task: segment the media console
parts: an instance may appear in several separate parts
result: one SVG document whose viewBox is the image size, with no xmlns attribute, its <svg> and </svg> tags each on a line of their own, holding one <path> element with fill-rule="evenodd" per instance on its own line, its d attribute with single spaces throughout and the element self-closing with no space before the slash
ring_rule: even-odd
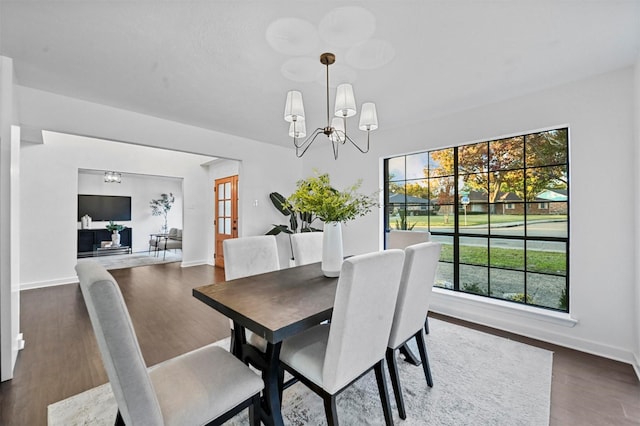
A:
<svg viewBox="0 0 640 426">
<path fill-rule="evenodd" d="M 96 254 L 94 247 L 100 247 L 101 241 L 111 241 L 111 232 L 106 229 L 78 229 L 77 257 L 90 257 Z M 130 227 L 120 231 L 120 244 L 124 247 L 132 247 L 132 230 Z M 120 254 L 116 250 L 108 252 L 112 254 Z M 102 252 L 101 255 L 107 254 L 107 252 Z"/>
</svg>

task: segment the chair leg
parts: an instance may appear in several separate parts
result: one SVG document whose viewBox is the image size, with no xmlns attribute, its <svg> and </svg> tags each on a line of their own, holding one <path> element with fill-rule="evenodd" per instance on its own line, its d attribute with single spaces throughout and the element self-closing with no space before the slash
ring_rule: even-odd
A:
<svg viewBox="0 0 640 426">
<path fill-rule="evenodd" d="M 406 419 L 406 413 L 399 377 L 397 362 L 394 349 L 387 348 L 386 353 L 386 359 L 391 378 L 392 386 L 394 392 L 396 403 L 398 409 L 399 415 L 402 420 Z"/>
<path fill-rule="evenodd" d="M 123 419 L 119 410 L 118 409 L 117 415 L 115 421 L 115 426 L 125 426 L 124 420 Z"/>
<path fill-rule="evenodd" d="M 393 419 L 391 413 L 391 407 L 390 402 L 388 396 L 388 391 L 384 373 L 384 359 L 382 359 L 374 366 L 375 374 L 381 401 L 383 407 L 383 411 L 385 420 L 385 424 L 388 426 L 393 426 Z"/>
<path fill-rule="evenodd" d="M 323 397 L 326 417 L 328 426 L 337 426 L 339 425 L 338 421 L 336 405 L 336 400 L 335 395 L 325 394 Z"/>
<path fill-rule="evenodd" d="M 425 322 L 424 327 L 426 335 L 427 334 L 429 334 L 429 327 L 428 316 L 425 317 Z"/>
<path fill-rule="evenodd" d="M 429 387 L 433 387 L 433 381 L 429 363 L 428 358 L 425 339 L 421 329 L 415 335 L 417 342 L 418 349 L 419 351 L 426 380 Z"/>
<path fill-rule="evenodd" d="M 249 406 L 249 424 L 252 426 L 261 426 L 260 415 L 260 395 L 258 392 L 252 399 L 252 405 Z"/>
<path fill-rule="evenodd" d="M 236 344 L 235 334 L 233 329 L 231 329 L 230 334 L 231 334 L 230 339 L 230 353 L 234 354 L 236 353 L 235 342 Z"/>
<path fill-rule="evenodd" d="M 404 344 L 400 346 L 399 351 L 405 357 L 405 361 L 415 366 L 419 366 L 421 362 L 420 361 L 416 356 L 409 348 L 406 342 Z"/>
</svg>

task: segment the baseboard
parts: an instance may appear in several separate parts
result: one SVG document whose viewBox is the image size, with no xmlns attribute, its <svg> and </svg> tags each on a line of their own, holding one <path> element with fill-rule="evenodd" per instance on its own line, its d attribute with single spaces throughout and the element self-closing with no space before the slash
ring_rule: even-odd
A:
<svg viewBox="0 0 640 426">
<path fill-rule="evenodd" d="M 632 364 L 638 378 L 640 381 L 640 355 L 637 353 L 635 353 L 634 356 L 634 363 Z"/>
<path fill-rule="evenodd" d="M 208 264 L 207 260 L 205 259 L 201 260 L 189 261 L 185 261 L 183 260 L 181 264 L 181 267 L 188 267 L 204 265 Z"/>
<path fill-rule="evenodd" d="M 572 327 L 571 322 L 564 318 L 547 317 L 544 313 L 535 318 L 531 317 L 529 312 L 518 312 L 511 309 L 504 309 L 499 306 L 483 306 L 482 302 L 461 299 L 444 294 L 434 293 L 430 309 L 434 312 L 486 326 L 510 332 L 516 334 L 584 352 L 633 365 L 637 370 L 637 359 L 632 352 L 626 349 L 586 339 L 571 336 L 554 330 L 562 330 Z"/>
<path fill-rule="evenodd" d="M 41 288 L 50 287 L 60 285 L 70 284 L 79 282 L 77 276 L 71 276 L 73 277 L 62 278 L 51 280 L 38 281 L 27 283 L 21 283 L 20 287 L 20 291 Z"/>
</svg>

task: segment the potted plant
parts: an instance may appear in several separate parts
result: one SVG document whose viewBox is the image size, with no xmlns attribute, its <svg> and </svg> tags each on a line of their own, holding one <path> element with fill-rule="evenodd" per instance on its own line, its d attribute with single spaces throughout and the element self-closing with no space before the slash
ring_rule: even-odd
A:
<svg viewBox="0 0 640 426">
<path fill-rule="evenodd" d="M 322 232 L 322 229 L 318 229 L 311 226 L 311 223 L 317 218 L 310 212 L 295 212 L 291 210 L 286 198 L 276 191 L 269 194 L 269 196 L 275 208 L 283 215 L 289 218 L 289 225 L 281 224 L 273 224 L 273 228 L 266 233 L 266 235 L 278 235 L 282 233 L 289 235 L 289 245 L 291 252 L 290 260 L 294 261 L 292 244 L 290 235 L 295 233 L 312 232 Z"/>
<path fill-rule="evenodd" d="M 329 175 L 325 173 L 321 174 L 317 174 L 297 182 L 297 187 L 293 194 L 287 199 L 287 204 L 293 212 L 309 212 L 313 214 L 324 222 L 322 268 L 324 275 L 334 277 L 339 275 L 343 257 L 341 224 L 367 214 L 374 208 L 379 206 L 377 194 L 367 195 L 358 193 L 357 189 L 362 185 L 360 180 L 344 190 L 340 191 L 331 186 Z"/>
<path fill-rule="evenodd" d="M 124 225 L 118 224 L 112 221 L 109 221 L 109 223 L 105 228 L 112 233 L 111 237 L 112 241 L 112 246 L 118 247 L 120 244 L 120 236 L 119 232 L 125 229 L 126 228 Z"/>
<path fill-rule="evenodd" d="M 175 198 L 172 193 L 167 194 L 163 193 L 159 199 L 151 199 L 150 204 L 153 216 L 163 216 L 164 220 L 163 225 L 161 229 L 161 233 L 166 234 L 168 231 L 168 227 L 167 216 L 173 205 Z"/>
</svg>

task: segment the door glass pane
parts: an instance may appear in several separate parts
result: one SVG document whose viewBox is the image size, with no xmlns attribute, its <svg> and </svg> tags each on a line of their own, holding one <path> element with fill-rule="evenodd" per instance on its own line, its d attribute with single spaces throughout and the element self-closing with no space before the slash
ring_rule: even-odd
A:
<svg viewBox="0 0 640 426">
<path fill-rule="evenodd" d="M 220 219 L 218 221 L 218 233 L 220 234 L 224 234 L 224 220 Z"/>
<path fill-rule="evenodd" d="M 218 192 L 217 190 L 218 196 L 218 200 L 221 200 L 225 198 L 224 187 L 224 185 L 223 184 L 219 184 L 218 187 Z"/>
<path fill-rule="evenodd" d="M 223 201 L 219 201 L 218 204 L 218 217 L 220 218 L 225 216 L 225 212 L 224 208 L 225 202 Z"/>
<path fill-rule="evenodd" d="M 225 206 L 224 215 L 228 217 L 231 217 L 231 200 L 227 200 L 224 202 Z"/>
<path fill-rule="evenodd" d="M 230 199 L 231 197 L 231 184 L 232 183 L 228 182 L 226 183 L 225 184 L 225 199 Z"/>
<path fill-rule="evenodd" d="M 224 233 L 228 235 L 231 235 L 231 219 L 229 218 L 225 218 L 224 221 L 225 226 L 224 229 Z"/>
</svg>

